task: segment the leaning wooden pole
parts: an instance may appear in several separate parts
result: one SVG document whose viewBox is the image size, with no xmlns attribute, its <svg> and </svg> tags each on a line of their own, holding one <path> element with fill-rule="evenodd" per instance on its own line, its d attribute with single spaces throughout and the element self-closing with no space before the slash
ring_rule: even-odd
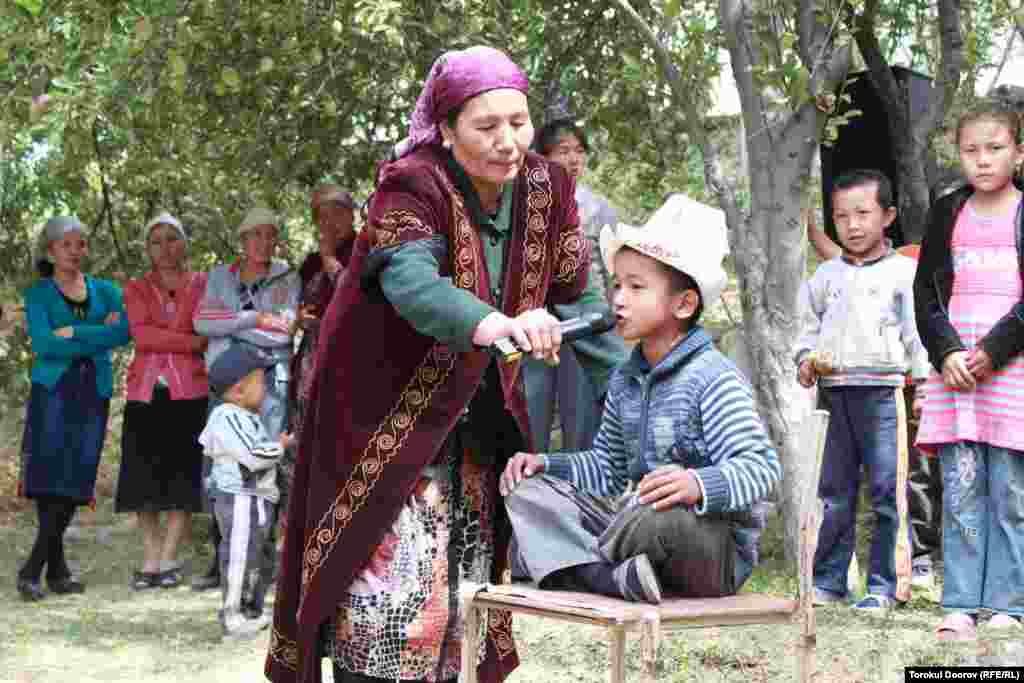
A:
<svg viewBox="0 0 1024 683">
<path fill-rule="evenodd" d="M 798 646 L 798 682 L 810 683 L 815 672 L 816 626 L 813 599 L 814 594 L 813 579 L 814 558 L 816 550 L 820 525 L 823 519 L 824 505 L 818 496 L 818 490 L 828 428 L 829 412 L 815 409 L 803 422 L 800 443 L 810 446 L 809 456 L 812 460 L 809 467 L 804 468 L 804 479 L 800 483 L 800 530 L 798 564 L 798 572 L 800 635 Z"/>
<path fill-rule="evenodd" d="M 899 602 L 908 602 L 911 596 L 912 558 L 910 542 L 907 493 L 909 470 L 908 420 L 903 387 L 898 387 L 894 390 L 897 409 L 897 448 L 896 505 L 898 517 L 898 527 L 895 545 L 895 567 L 897 583 L 895 597 Z"/>
</svg>

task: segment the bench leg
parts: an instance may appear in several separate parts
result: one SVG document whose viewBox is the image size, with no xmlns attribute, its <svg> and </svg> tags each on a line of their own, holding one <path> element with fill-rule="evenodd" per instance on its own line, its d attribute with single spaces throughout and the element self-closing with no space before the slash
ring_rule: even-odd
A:
<svg viewBox="0 0 1024 683">
<path fill-rule="evenodd" d="M 625 683 L 624 661 L 626 638 L 625 626 L 620 625 L 608 626 L 609 646 L 608 654 L 609 662 L 609 683 Z"/>
<path fill-rule="evenodd" d="M 477 593 L 484 588 L 480 585 L 469 583 L 463 583 L 460 587 L 460 607 L 464 620 L 464 635 L 461 647 L 461 671 L 460 682 L 465 683 L 477 683 L 477 656 L 481 640 L 481 625 L 486 618 L 486 611 L 473 604 Z"/>
<path fill-rule="evenodd" d="M 660 617 L 657 611 L 652 611 L 645 614 L 641 623 L 641 633 L 642 637 L 641 648 L 644 683 L 657 683 L 657 668 L 660 644 Z"/>
<path fill-rule="evenodd" d="M 815 673 L 816 656 L 816 617 L 810 596 L 803 596 L 804 605 L 799 618 L 798 663 L 798 683 L 810 683 Z"/>
</svg>

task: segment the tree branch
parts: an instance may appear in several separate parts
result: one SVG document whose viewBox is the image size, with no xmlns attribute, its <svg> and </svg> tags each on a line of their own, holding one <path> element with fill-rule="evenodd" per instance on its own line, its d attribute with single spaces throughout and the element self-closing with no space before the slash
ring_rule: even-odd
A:
<svg viewBox="0 0 1024 683">
<path fill-rule="evenodd" d="M 800 0 L 797 16 L 798 51 L 805 69 L 810 73 L 809 86 L 812 95 L 816 96 L 822 93 L 834 91 L 840 79 L 844 78 L 849 70 L 852 58 L 849 47 L 835 50 L 835 38 L 838 27 L 842 19 L 842 9 L 838 10 L 836 15 L 828 25 L 822 23 L 817 19 L 818 9 L 816 0 Z"/>
<path fill-rule="evenodd" d="M 937 77 L 929 99 L 929 105 L 926 111 L 914 121 L 912 131 L 914 136 L 930 136 L 942 121 L 960 85 L 962 72 L 964 67 L 963 40 L 960 17 L 960 0 L 937 0 L 939 21 L 941 52 L 941 62 Z"/>
<path fill-rule="evenodd" d="M 992 91 L 996 86 L 1003 72 L 1008 61 L 1009 57 L 1017 36 L 1017 31 L 1015 28 L 1010 34 L 1005 46 L 999 63 L 995 73 L 992 78 L 986 91 L 987 93 Z"/>
<path fill-rule="evenodd" d="M 96 226 L 99 227 L 105 212 L 107 219 L 108 227 L 118 258 L 122 271 L 127 272 L 128 264 L 121 246 L 113 220 L 113 205 L 99 138 L 99 122 L 98 118 L 93 121 L 92 133 L 94 148 L 100 173 L 101 186 L 104 205 Z"/>
<path fill-rule="evenodd" d="M 868 67 L 868 77 L 875 91 L 883 101 L 893 139 L 898 141 L 909 129 L 909 109 L 904 95 L 889 65 L 882 52 L 876 33 L 876 20 L 879 7 L 879 0 L 866 0 L 863 11 L 854 19 L 854 36 L 860 51 Z"/>
<path fill-rule="evenodd" d="M 727 216 L 727 224 L 731 227 L 740 225 L 742 221 L 738 202 L 733 188 L 726 184 L 719 167 L 718 155 L 704 126 L 704 121 L 697 105 L 698 100 L 686 91 L 681 72 L 675 64 L 670 53 L 646 21 L 638 14 L 627 0 L 614 0 L 618 6 L 641 35 L 647 45 L 652 49 L 663 76 L 671 92 L 674 103 L 683 111 L 685 124 L 690 140 L 698 146 L 703 158 L 705 181 Z"/>
</svg>

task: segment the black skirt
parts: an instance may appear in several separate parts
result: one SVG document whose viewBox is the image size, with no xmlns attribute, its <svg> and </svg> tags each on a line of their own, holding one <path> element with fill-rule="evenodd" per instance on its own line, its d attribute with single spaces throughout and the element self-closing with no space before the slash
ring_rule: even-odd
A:
<svg viewBox="0 0 1024 683">
<path fill-rule="evenodd" d="M 156 387 L 150 403 L 131 401 L 126 403 L 122 436 L 122 458 L 115 500 L 116 512 L 183 510 L 191 512 L 202 511 L 201 494 L 203 449 L 197 440 L 206 423 L 208 398 L 172 400 L 166 388 Z"/>
</svg>

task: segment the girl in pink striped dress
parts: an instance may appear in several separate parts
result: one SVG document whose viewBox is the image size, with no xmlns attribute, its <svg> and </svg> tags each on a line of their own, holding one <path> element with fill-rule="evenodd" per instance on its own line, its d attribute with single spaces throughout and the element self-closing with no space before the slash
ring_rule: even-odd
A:
<svg viewBox="0 0 1024 683">
<path fill-rule="evenodd" d="M 1024 615 L 1024 428 L 1024 303 L 1022 297 L 1021 193 L 1012 181 L 1024 158 L 1018 115 L 995 102 L 984 102 L 961 119 L 956 130 L 959 154 L 969 185 L 940 199 L 931 209 L 914 286 L 918 330 L 935 369 L 924 389 L 925 398 L 917 443 L 920 450 L 940 458 L 944 489 L 943 504 L 944 589 L 942 603 L 947 614 L 936 630 L 939 640 L 975 639 L 979 611 L 992 611 L 989 628 L 1021 628 L 1020 618 Z"/>
</svg>

